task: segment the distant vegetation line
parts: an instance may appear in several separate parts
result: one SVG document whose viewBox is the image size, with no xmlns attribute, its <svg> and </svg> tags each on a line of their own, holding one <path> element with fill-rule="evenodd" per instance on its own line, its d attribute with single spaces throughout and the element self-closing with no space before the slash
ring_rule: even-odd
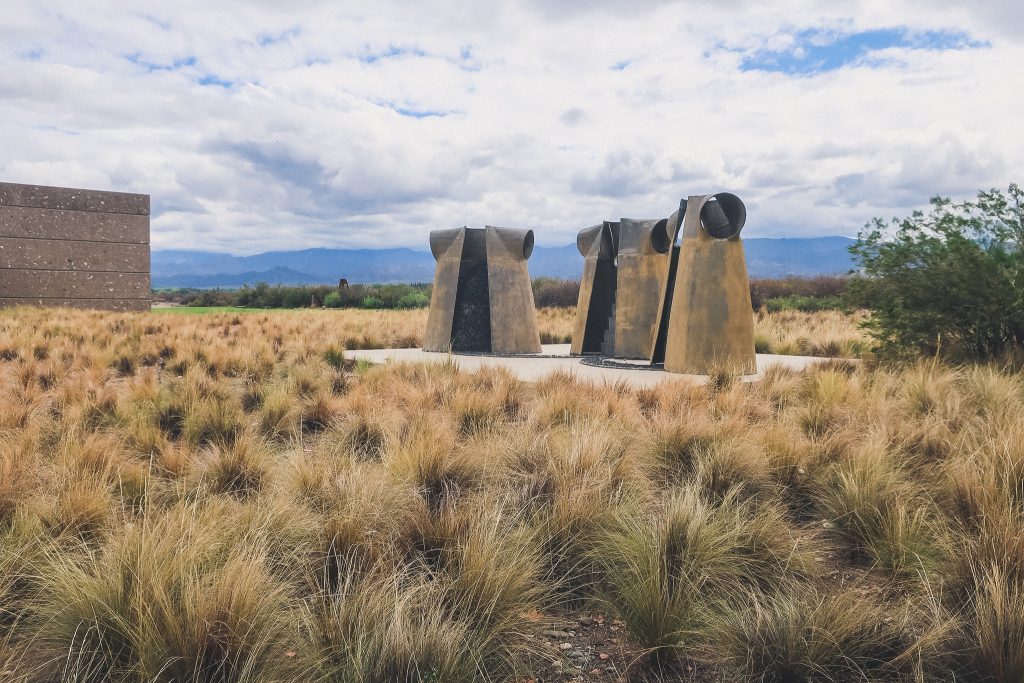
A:
<svg viewBox="0 0 1024 683">
<path fill-rule="evenodd" d="M 284 285 L 319 285 L 335 283 L 343 276 L 350 282 L 401 283 L 429 282 L 432 278 L 436 264 L 430 252 L 403 248 L 369 249 L 313 248 L 304 250 L 268 252 L 249 256 L 197 251 L 155 249 L 151 254 L 153 286 L 157 288 L 234 288 L 259 282 Z M 848 248 L 856 242 L 848 237 L 833 236 L 813 238 L 744 238 L 748 272 L 754 278 L 779 278 L 791 275 L 805 277 L 848 272 L 854 265 Z M 559 246 L 537 246 L 528 263 L 534 277 L 552 277 L 571 280 L 580 278 L 584 266 L 576 243 Z"/>
<path fill-rule="evenodd" d="M 252 287 L 246 286 L 236 289 L 204 289 L 188 288 L 155 290 L 154 301 L 195 307 L 310 308 L 414 309 L 428 307 L 431 293 L 431 284 L 358 284 L 336 287 L 321 285 L 271 285 L 261 282 Z M 797 277 L 752 279 L 750 284 L 753 309 L 770 311 L 795 310 L 809 312 L 824 310 L 841 310 L 848 279 L 841 276 L 820 276 L 811 278 Z M 540 308 L 576 306 L 580 281 L 538 276 L 533 281 L 533 291 L 536 305 Z"/>
</svg>

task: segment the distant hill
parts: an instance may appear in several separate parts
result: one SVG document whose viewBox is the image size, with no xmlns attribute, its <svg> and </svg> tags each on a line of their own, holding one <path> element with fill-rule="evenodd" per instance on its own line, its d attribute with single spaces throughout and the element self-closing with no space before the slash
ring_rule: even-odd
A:
<svg viewBox="0 0 1024 683">
<path fill-rule="evenodd" d="M 431 253 L 404 248 L 390 249 L 338 249 L 317 248 L 298 251 L 277 251 L 248 256 L 233 256 L 228 254 L 181 250 L 152 251 L 152 284 L 157 287 L 198 286 L 238 286 L 259 281 L 284 284 L 336 283 L 341 276 L 354 283 L 405 282 L 423 282 L 433 280 L 434 262 Z M 193 284 L 179 284 L 187 276 Z"/>
<path fill-rule="evenodd" d="M 809 276 L 835 274 L 847 274 L 853 267 L 853 262 L 847 248 L 857 241 L 841 235 L 817 238 L 753 238 L 744 240 L 749 274 L 753 277 L 780 277 L 788 275 Z"/>
<path fill-rule="evenodd" d="M 185 287 L 208 288 L 212 287 L 233 288 L 262 281 L 271 284 L 333 284 L 343 277 L 352 283 L 426 282 L 433 280 L 435 262 L 429 252 L 404 248 L 382 249 L 340 249 L 316 248 L 298 251 L 277 251 L 242 257 L 221 253 L 181 250 L 153 250 L 152 255 L 152 283 L 155 288 Z M 818 238 L 752 238 L 744 240 L 750 276 L 755 277 L 807 276 L 845 273 L 853 267 L 847 247 L 855 241 L 845 237 L 822 237 Z M 529 261 L 530 275 L 571 279 L 580 277 L 583 261 L 574 244 L 560 247 L 537 247 Z"/>
</svg>

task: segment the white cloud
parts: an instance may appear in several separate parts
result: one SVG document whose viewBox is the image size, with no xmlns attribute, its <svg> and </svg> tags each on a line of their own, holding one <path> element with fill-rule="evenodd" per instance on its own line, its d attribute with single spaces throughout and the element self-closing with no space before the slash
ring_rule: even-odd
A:
<svg viewBox="0 0 1024 683">
<path fill-rule="evenodd" d="M 1011 85 L 1024 63 L 1024 42 L 1011 28 L 1024 22 L 1019 3 L 995 2 L 949 9 L 927 2 L 793 0 L 754 7 L 738 2 L 523 2 L 334 3 L 330 2 L 92 0 L 63 4 L 8 0 L 0 35 L 0 180 L 130 190 L 154 195 L 153 241 L 157 247 L 214 249 L 242 253 L 313 246 L 409 246 L 424 249 L 430 228 L 489 223 L 535 227 L 540 244 L 569 244 L 578 229 L 604 218 L 666 216 L 684 195 L 727 188 L 748 203 L 748 236 L 852 234 L 872 216 L 905 214 L 938 192 L 966 198 L 980 188 L 1007 185 L 1024 165 L 1024 93 Z M 869 61 L 810 76 L 740 70 L 745 50 L 791 50 L 796 33 L 812 29 L 821 36 L 886 28 L 962 32 L 989 47 L 957 50 L 885 49 Z"/>
</svg>

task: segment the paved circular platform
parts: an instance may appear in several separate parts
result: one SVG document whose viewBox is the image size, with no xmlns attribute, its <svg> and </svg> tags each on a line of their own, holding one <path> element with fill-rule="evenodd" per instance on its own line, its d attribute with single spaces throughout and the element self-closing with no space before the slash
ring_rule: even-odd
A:
<svg viewBox="0 0 1024 683">
<path fill-rule="evenodd" d="M 622 381 L 637 387 L 645 387 L 668 381 L 685 381 L 691 383 L 703 383 L 707 381 L 707 376 L 669 373 L 662 370 L 614 368 L 584 364 L 579 357 L 569 356 L 569 344 L 557 345 L 544 345 L 538 357 L 522 356 L 510 357 L 452 354 L 425 352 L 418 348 L 361 350 L 345 352 L 347 357 L 376 364 L 390 362 L 418 362 L 441 363 L 452 359 L 462 370 L 473 371 L 486 367 L 504 367 L 518 378 L 530 381 L 540 379 L 554 372 L 560 371 L 572 374 L 579 379 L 599 383 L 614 383 Z M 798 371 L 832 359 L 816 357 L 757 354 L 757 374 L 743 377 L 744 381 L 757 381 L 768 367 L 779 365 Z"/>
</svg>

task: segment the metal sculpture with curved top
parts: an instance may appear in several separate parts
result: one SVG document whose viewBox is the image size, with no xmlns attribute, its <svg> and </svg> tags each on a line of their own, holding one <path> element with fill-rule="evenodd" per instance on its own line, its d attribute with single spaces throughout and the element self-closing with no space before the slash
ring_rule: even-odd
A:
<svg viewBox="0 0 1024 683">
<path fill-rule="evenodd" d="M 616 257 L 620 223 L 605 221 L 601 224 L 581 230 L 577 238 L 577 247 L 584 260 L 584 267 L 580 287 L 575 324 L 570 352 L 574 355 L 591 355 L 598 354 L 611 355 L 609 349 L 609 331 L 613 323 L 616 288 Z"/>
<path fill-rule="evenodd" d="M 534 238 L 532 230 L 487 226 L 483 229 L 465 228 L 432 231 L 430 235 L 431 250 L 437 263 L 423 346 L 424 351 L 508 354 L 540 353 L 541 349 L 530 279 L 526 262 L 533 252 Z"/>
<path fill-rule="evenodd" d="M 739 236 L 746 219 L 745 205 L 737 196 L 728 192 L 690 197 L 682 202 L 675 219 L 678 232 L 671 241 L 678 244 L 678 253 L 661 298 L 661 312 L 655 346 L 651 354 L 652 362 L 663 361 L 667 372 L 706 375 L 717 367 L 725 367 L 742 374 L 756 373 L 752 310 L 744 248 Z"/>
<path fill-rule="evenodd" d="M 616 264 L 616 288 L 614 314 L 614 334 L 613 357 L 627 359 L 650 359 L 659 308 L 659 297 L 668 273 L 672 241 L 666 239 L 666 219 L 626 219 L 620 220 L 618 250 Z"/>
<path fill-rule="evenodd" d="M 660 220 L 623 219 L 617 223 L 606 222 L 580 231 L 576 243 L 585 260 L 571 353 L 629 359 L 649 359 L 653 365 L 663 362 L 666 372 L 706 374 L 719 365 L 747 374 L 757 371 L 753 337 L 753 319 L 744 251 L 739 235 L 746 221 L 746 207 L 735 194 L 721 193 L 687 197 L 669 218 Z"/>
</svg>

